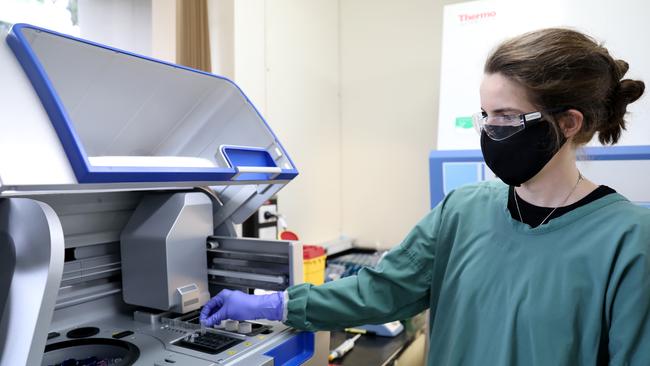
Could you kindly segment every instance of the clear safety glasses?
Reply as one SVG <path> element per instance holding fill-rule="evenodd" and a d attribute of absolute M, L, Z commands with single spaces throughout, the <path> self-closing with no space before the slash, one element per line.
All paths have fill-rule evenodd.
<path fill-rule="evenodd" d="M 506 115 L 488 116 L 486 112 L 482 111 L 473 115 L 473 124 L 479 134 L 483 131 L 493 140 L 498 141 L 506 139 L 528 127 L 543 121 L 544 120 L 541 112 L 533 112 L 517 115 Z"/>

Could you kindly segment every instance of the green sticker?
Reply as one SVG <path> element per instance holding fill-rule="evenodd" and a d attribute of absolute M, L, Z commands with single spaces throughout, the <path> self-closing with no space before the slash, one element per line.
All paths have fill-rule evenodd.
<path fill-rule="evenodd" d="M 455 121 L 455 126 L 458 128 L 469 129 L 473 128 L 472 116 L 469 117 L 457 117 Z"/>

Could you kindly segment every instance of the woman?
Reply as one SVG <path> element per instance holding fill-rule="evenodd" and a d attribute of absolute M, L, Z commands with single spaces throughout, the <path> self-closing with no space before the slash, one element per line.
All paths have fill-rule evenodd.
<path fill-rule="evenodd" d="M 650 365 L 650 210 L 636 206 L 609 187 L 598 185 L 581 175 L 576 165 L 576 149 L 590 141 L 597 132 L 600 143 L 616 143 L 625 125 L 626 106 L 643 95 L 643 81 L 621 80 L 629 67 L 626 62 L 612 59 L 607 50 L 582 33 L 564 29 L 546 29 L 521 35 L 500 45 L 487 59 L 480 91 L 482 111 L 474 117 L 481 136 L 481 148 L 487 165 L 503 182 L 482 182 L 453 191 L 407 235 L 404 241 L 387 255 L 375 269 L 364 269 L 355 276 L 317 286 L 303 284 L 274 295 L 256 296 L 225 290 L 210 301 L 203 309 L 201 320 L 208 326 L 225 319 L 278 319 L 293 327 L 312 330 L 338 329 L 363 323 L 379 323 L 406 318 L 429 308 L 431 312 L 429 365 Z"/>

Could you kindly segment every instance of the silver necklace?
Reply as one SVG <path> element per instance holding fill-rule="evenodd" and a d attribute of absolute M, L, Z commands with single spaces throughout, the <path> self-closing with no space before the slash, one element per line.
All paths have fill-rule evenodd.
<path fill-rule="evenodd" d="M 565 198 L 563 202 L 558 206 L 552 209 L 550 213 L 546 216 L 538 226 L 539 226 L 543 225 L 546 221 L 557 209 L 557 208 L 561 207 L 566 203 L 568 199 L 574 192 L 580 182 L 583 178 L 583 177 L 579 171 L 579 175 L 577 180 L 574 186 L 567 196 Z M 514 187 L 513 188 L 513 193 L 516 206 L 520 221 L 521 222 L 523 223 L 523 219 L 520 210 L 517 199 L 517 194 Z"/>

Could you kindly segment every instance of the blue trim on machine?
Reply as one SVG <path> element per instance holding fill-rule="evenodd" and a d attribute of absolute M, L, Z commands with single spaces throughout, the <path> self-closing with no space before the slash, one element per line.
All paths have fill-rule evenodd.
<path fill-rule="evenodd" d="M 23 29 L 32 29 L 38 32 L 44 32 L 119 53 L 224 80 L 232 84 L 241 94 L 251 106 L 275 140 L 277 144 L 291 164 L 292 169 L 282 169 L 281 173 L 273 180 L 289 180 L 295 178 L 298 174 L 293 162 L 282 145 L 252 102 L 235 83 L 224 77 L 132 53 L 27 24 L 14 24 L 5 39 L 32 84 L 60 140 L 72 168 L 79 183 L 113 183 L 136 182 L 188 182 L 192 181 L 209 182 L 217 182 L 228 181 L 237 174 L 236 167 L 228 168 L 138 167 L 97 167 L 90 165 L 87 154 L 79 138 L 59 97 L 41 64 L 23 33 Z M 267 175 L 252 175 L 238 178 L 238 180 L 269 180 Z"/>
<path fill-rule="evenodd" d="M 222 146 L 221 149 L 223 155 L 231 167 L 272 167 L 277 168 L 277 165 L 267 150 L 261 148 L 257 148 L 234 146 Z M 261 173 L 242 173 L 234 180 L 267 180 L 272 179 L 272 176 L 277 174 Z"/>
<path fill-rule="evenodd" d="M 645 160 L 650 159 L 650 145 L 639 145 L 637 146 L 621 146 L 599 147 L 588 147 L 578 150 L 578 160 Z M 587 159 L 582 159 L 583 156 Z"/>
<path fill-rule="evenodd" d="M 311 332 L 300 332 L 287 341 L 265 353 L 266 356 L 272 357 L 276 366 L 294 366 L 301 365 L 306 361 L 307 361 L 314 355 L 315 345 L 315 335 Z"/>
<path fill-rule="evenodd" d="M 269 153 L 265 149 L 259 148 L 242 147 L 234 146 L 223 146 L 222 149 L 224 155 L 230 166 L 265 167 L 277 167 L 277 166 Z"/>

